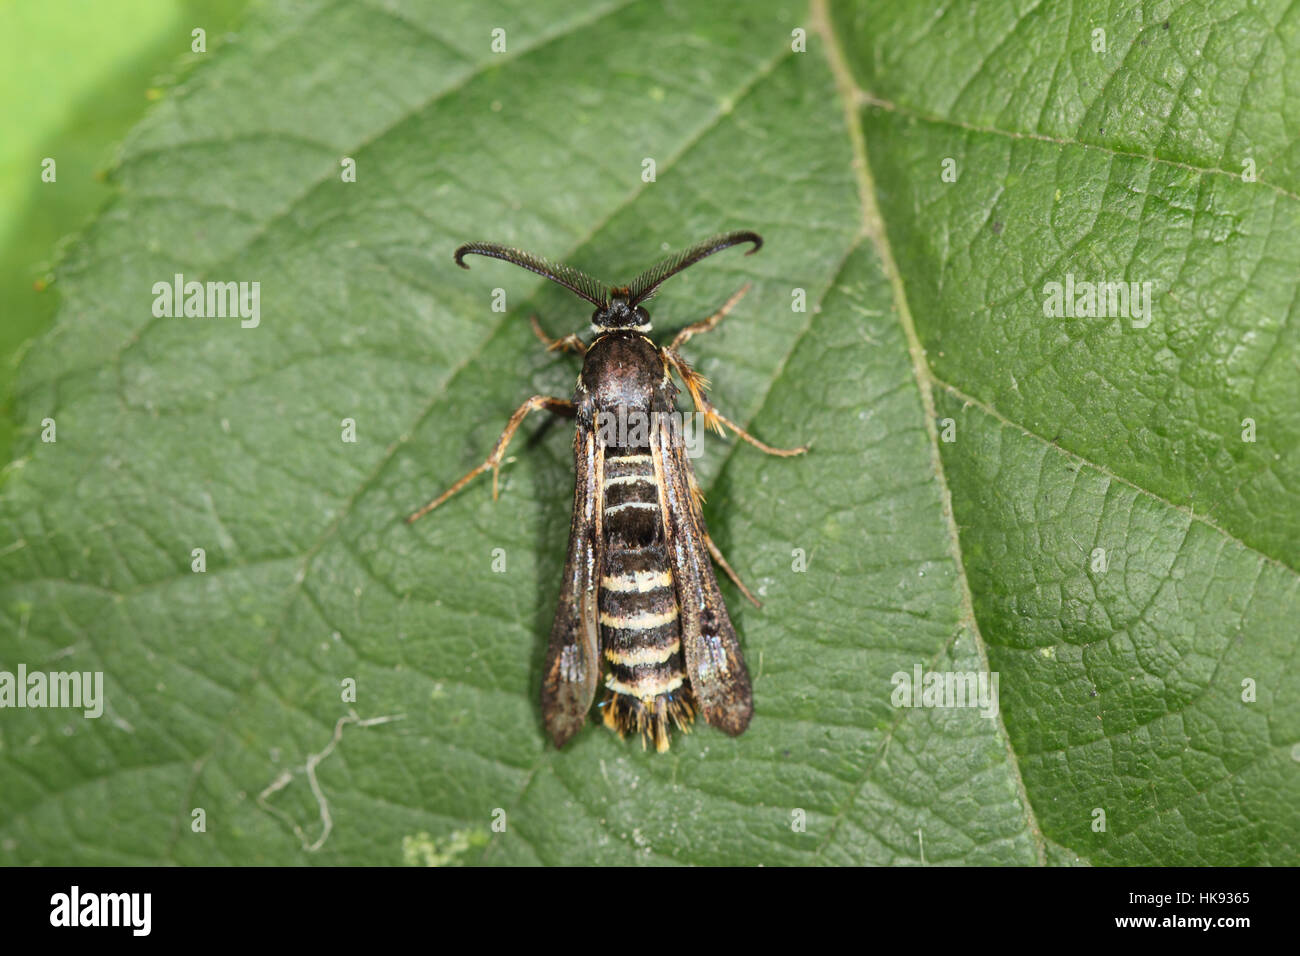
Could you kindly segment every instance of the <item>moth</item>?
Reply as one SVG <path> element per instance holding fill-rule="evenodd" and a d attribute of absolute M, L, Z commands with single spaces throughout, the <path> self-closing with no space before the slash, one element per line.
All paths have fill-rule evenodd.
<path fill-rule="evenodd" d="M 406 520 L 411 523 L 435 509 L 479 475 L 491 469 L 496 500 L 500 465 L 512 436 L 530 411 L 544 409 L 577 420 L 574 440 L 575 486 L 567 559 L 543 674 L 542 707 L 546 728 L 557 747 L 562 747 L 583 727 L 603 674 L 603 722 L 622 737 L 635 734 L 662 753 L 670 747 L 670 725 L 687 733 L 696 715 L 733 737 L 746 730 L 752 715 L 752 685 L 709 558 L 715 560 L 748 599 L 759 605 L 710 538 L 702 517 L 702 498 L 675 413 L 679 392 L 672 375 L 681 379 L 705 425 L 725 435 L 724 425 L 765 453 L 784 457 L 804 453 L 808 448 L 780 449 L 767 446 L 721 414 L 706 395 L 708 383 L 678 352 L 689 338 L 714 328 L 750 288 L 747 283 L 711 316 L 681 329 L 666 347 L 651 340 L 651 318 L 644 305 L 667 279 L 718 251 L 748 243 L 747 256 L 761 248 L 762 237 L 750 231 L 717 234 L 656 263 L 625 286 L 611 287 L 571 267 L 517 249 L 487 242 L 470 242 L 456 249 L 453 260 L 464 269 L 468 254 L 501 259 L 551 279 L 594 306 L 589 345 L 573 333 L 554 341 L 532 317 L 533 330 L 549 349 L 571 351 L 584 356 L 573 398 L 533 395 L 515 411 L 486 459 Z"/>

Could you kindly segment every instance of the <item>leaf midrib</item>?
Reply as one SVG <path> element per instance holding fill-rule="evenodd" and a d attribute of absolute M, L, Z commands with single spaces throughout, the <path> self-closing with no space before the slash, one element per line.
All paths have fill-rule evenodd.
<path fill-rule="evenodd" d="M 1183 161 L 1066 138 L 973 124 L 947 117 L 931 115 L 878 97 L 857 86 L 840 47 L 823 0 L 811 0 L 813 15 L 826 42 L 853 143 L 861 199 L 864 231 L 871 235 L 894 290 L 894 297 L 913 360 L 914 373 L 927 415 L 927 427 L 944 504 L 944 516 L 949 532 L 961 587 L 963 620 L 968 618 L 982 662 L 988 668 L 987 645 L 979 629 L 939 448 L 932 393 L 936 386 L 999 422 L 1156 501 L 1213 530 L 1220 537 L 1257 556 L 1261 562 L 1283 570 L 1299 585 L 1300 573 L 1291 565 L 1252 546 L 1205 515 L 1179 505 L 1100 464 L 1045 438 L 999 412 L 991 403 L 975 398 L 934 375 L 912 321 L 901 274 L 893 260 L 885 226 L 875 201 L 875 193 L 861 121 L 861 109 L 870 106 L 937 125 L 953 127 L 968 132 L 1049 143 L 1177 168 L 1200 175 L 1223 175 L 1238 181 L 1239 175 L 1217 167 L 1206 167 Z M 1002 714 L 998 720 L 1029 824 L 1037 845 L 1040 864 L 1046 864 L 1045 839 L 1036 820 Z M 1257 182 L 1279 195 L 1300 202 L 1300 194 L 1261 179 Z M 896 726 L 897 721 L 888 731 L 882 754 Z"/>
<path fill-rule="evenodd" d="M 900 273 L 894 260 L 885 225 L 875 198 L 876 194 L 858 103 L 858 91 L 837 36 L 825 0 L 811 0 L 811 19 L 826 46 L 826 59 L 835 80 L 852 149 L 854 173 L 858 184 L 862 233 L 871 239 L 893 293 L 894 303 L 911 358 L 914 377 L 922 403 L 934 474 L 959 590 L 960 616 L 953 634 L 944 644 L 948 647 L 963 630 L 970 630 L 983 670 L 991 670 L 985 641 L 979 628 L 953 510 L 952 501 L 940 450 L 933 393 L 933 376 L 913 320 Z M 1025 817 L 1025 824 L 1034 845 L 1038 865 L 1046 866 L 1046 842 L 1029 798 L 1020 767 L 1000 710 L 996 720 Z M 835 828 L 855 803 L 858 795 L 880 760 L 871 765 L 836 818 Z M 894 722 L 880 747 L 882 755 L 900 721 Z"/>
<path fill-rule="evenodd" d="M 946 126 L 969 132 L 1095 151 L 1111 156 L 1173 167 L 1200 175 L 1222 175 L 1239 182 L 1240 174 L 1217 167 L 1202 166 L 1149 153 L 1119 149 L 1081 140 L 970 123 L 955 118 L 931 114 L 881 98 L 857 86 L 846 65 L 846 74 L 855 108 L 874 107 L 938 126 Z M 966 403 L 975 406 L 998 421 L 1058 450 L 1084 465 L 1204 524 L 1229 541 L 1257 555 L 1265 562 L 1283 570 L 1294 578 L 1300 579 L 1300 569 L 1246 541 L 1239 535 L 1217 523 L 1207 514 L 1199 513 L 1187 506 L 1181 505 L 1087 457 L 1039 434 L 999 412 L 992 402 L 975 397 L 937 376 L 925 361 L 927 379 Z M 1300 194 L 1258 177 L 1254 184 L 1264 186 L 1279 195 L 1300 203 Z"/>

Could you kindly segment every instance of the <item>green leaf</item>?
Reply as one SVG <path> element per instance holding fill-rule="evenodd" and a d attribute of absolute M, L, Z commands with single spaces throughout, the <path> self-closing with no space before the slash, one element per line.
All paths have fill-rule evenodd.
<path fill-rule="evenodd" d="M 114 176 L 118 197 L 62 265 L 59 318 L 24 361 L 17 405 L 24 436 L 0 497 L 0 669 L 103 670 L 108 705 L 98 721 L 54 709 L 0 711 L 0 861 L 15 863 L 1297 863 L 1296 648 L 1299 432 L 1294 324 L 1298 152 L 1280 121 L 1295 83 L 1286 52 L 1297 31 L 1280 13 L 1014 10 L 914 10 L 910 4 L 803 9 L 748 3 L 722 20 L 640 2 L 591 4 L 558 17 L 531 6 L 303 3 L 272 4 L 134 130 Z M 714 437 L 698 466 L 712 535 L 765 605 L 759 611 L 722 583 L 755 683 L 755 722 L 736 740 L 702 726 L 657 756 L 594 725 L 559 752 L 543 738 L 537 697 L 572 505 L 570 429 L 531 417 L 515 440 L 496 503 L 484 478 L 412 527 L 403 518 L 483 458 L 511 412 L 530 394 L 568 394 L 577 363 L 541 349 L 524 321 L 533 312 L 553 336 L 583 330 L 590 310 L 537 276 L 483 259 L 456 270 L 453 247 L 478 237 L 520 246 L 616 283 L 709 233 L 746 227 L 767 239 L 759 256 L 724 253 L 670 281 L 653 304 L 660 333 L 705 316 L 746 280 L 754 287 L 718 329 L 686 346 L 726 413 L 775 445 L 812 441 L 811 455 L 783 461 Z M 1042 285 L 1065 274 L 1155 283 L 1151 323 L 1044 317 Z M 153 284 L 180 272 L 188 279 L 261 282 L 261 321 L 153 317 Z M 1002 710 L 893 707 L 893 675 L 917 668 L 999 674 Z M 1109 54 L 1090 52 L 1092 21 L 1108 28 Z M 1259 165 L 1257 183 L 1233 178 L 1247 154 Z M 56 419 L 57 443 L 40 440 L 41 419 Z M 1257 422 L 1257 442 L 1239 440 L 1244 417 Z"/>

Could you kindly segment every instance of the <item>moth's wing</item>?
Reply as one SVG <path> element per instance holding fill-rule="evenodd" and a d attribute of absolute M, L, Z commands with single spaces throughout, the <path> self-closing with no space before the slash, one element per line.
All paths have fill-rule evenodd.
<path fill-rule="evenodd" d="M 568 552 L 561 589 L 546 658 L 542 689 L 542 708 L 545 725 L 557 748 L 562 746 L 584 726 L 601 671 L 597 614 L 598 583 L 601 565 L 601 534 L 603 447 L 597 443 L 591 430 L 579 424 L 575 439 L 575 493 Z"/>
<path fill-rule="evenodd" d="M 752 694 L 749 676 L 713 570 L 698 496 L 694 484 L 694 474 L 681 442 L 674 440 L 671 428 L 656 428 L 652 447 L 655 469 L 662 488 L 669 556 L 679 603 L 681 638 L 688 677 L 705 721 L 733 736 L 744 732 L 752 716 Z"/>

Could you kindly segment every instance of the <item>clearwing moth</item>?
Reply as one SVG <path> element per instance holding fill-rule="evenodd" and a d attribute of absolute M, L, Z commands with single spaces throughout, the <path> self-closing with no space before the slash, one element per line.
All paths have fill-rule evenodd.
<path fill-rule="evenodd" d="M 752 243 L 751 255 L 763 245 L 756 232 L 738 231 L 716 235 L 656 263 L 625 286 L 611 287 L 573 268 L 495 243 L 470 242 L 455 250 L 455 263 L 468 270 L 464 257 L 473 254 L 504 260 L 549 278 L 596 307 L 590 322 L 594 338 L 588 346 L 575 334 L 550 340 L 532 318 L 533 329 L 549 348 L 576 352 L 585 358 L 572 399 L 535 394 L 514 412 L 487 459 L 406 520 L 413 522 L 437 507 L 489 468 L 496 498 L 498 472 L 506 447 L 528 412 L 541 408 L 576 419 L 574 504 L 563 581 L 543 672 L 542 705 L 545 726 L 558 748 L 582 729 L 604 670 L 603 722 L 622 736 L 634 733 L 661 752 L 669 749 L 670 723 L 686 733 L 697 712 L 710 724 L 733 736 L 746 730 L 753 710 L 750 679 L 709 559 L 711 555 L 750 601 L 759 605 L 710 539 L 702 517 L 702 497 L 677 424 L 674 372 L 681 378 L 706 425 L 725 435 L 724 425 L 767 454 L 791 456 L 807 450 L 769 448 L 722 415 L 706 396 L 707 381 L 690 367 L 677 350 L 689 337 L 712 329 L 747 292 L 748 283 L 712 315 L 681 330 L 667 347 L 650 340 L 651 319 L 643 305 L 666 279 L 714 253 L 737 244 Z"/>

